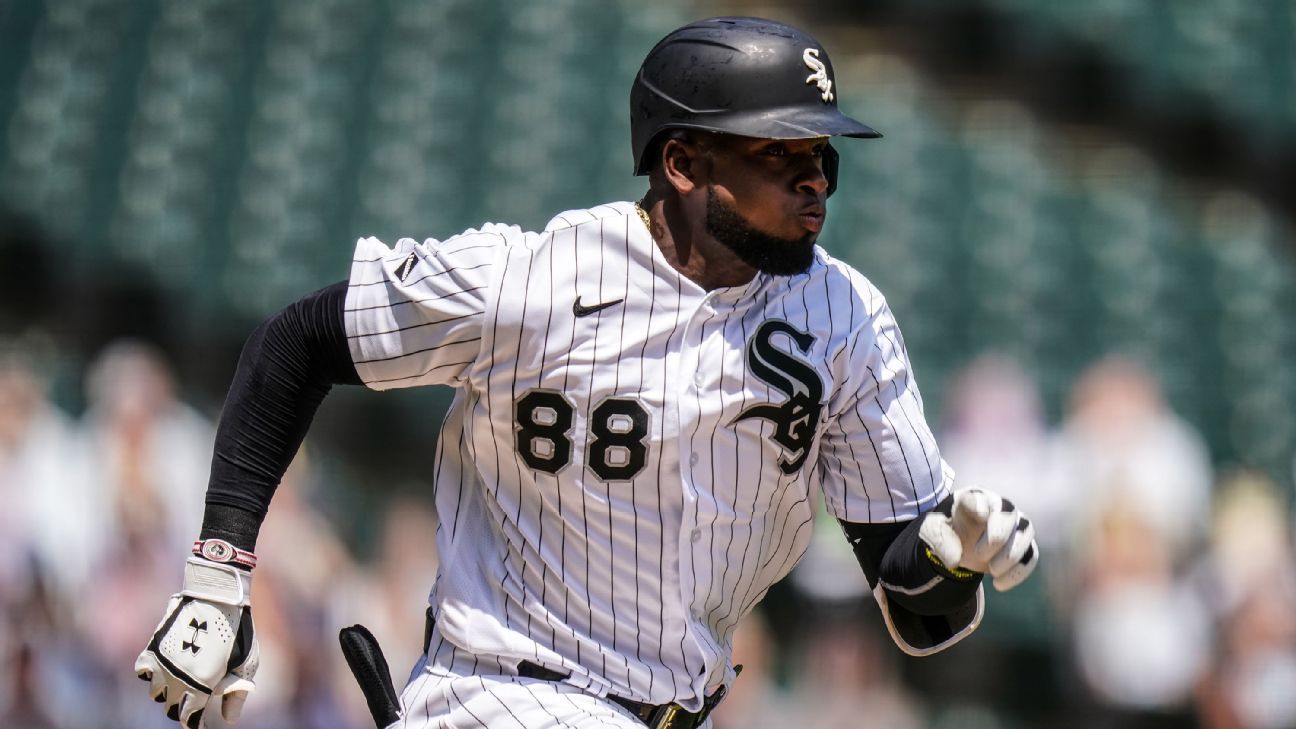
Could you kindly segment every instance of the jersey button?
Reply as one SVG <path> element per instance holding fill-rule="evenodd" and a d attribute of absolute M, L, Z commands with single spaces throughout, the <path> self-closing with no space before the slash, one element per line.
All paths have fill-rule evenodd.
<path fill-rule="evenodd" d="M 690 538 L 691 542 L 696 543 L 701 539 L 702 535 L 701 530 L 696 528 L 691 531 Z"/>
<path fill-rule="evenodd" d="M 698 455 L 695 451 L 690 455 L 689 462 L 690 466 L 696 466 L 700 460 Z"/>
<path fill-rule="evenodd" d="M 699 371 L 694 374 L 694 384 L 700 386 L 703 382 L 703 374 Z"/>

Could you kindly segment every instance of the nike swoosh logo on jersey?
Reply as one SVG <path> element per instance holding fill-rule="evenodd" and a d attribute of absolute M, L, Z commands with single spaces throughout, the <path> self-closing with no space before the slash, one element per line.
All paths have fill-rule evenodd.
<path fill-rule="evenodd" d="M 577 317 L 584 317 L 623 302 L 625 299 L 619 299 L 590 306 L 582 306 L 580 295 L 573 304 L 573 314 Z"/>

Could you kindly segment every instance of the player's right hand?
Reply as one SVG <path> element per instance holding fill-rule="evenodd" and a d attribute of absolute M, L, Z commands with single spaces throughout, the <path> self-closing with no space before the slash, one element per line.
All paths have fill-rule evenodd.
<path fill-rule="evenodd" d="M 171 597 L 158 628 L 135 664 L 136 675 L 149 683 L 150 697 L 165 706 L 166 716 L 191 729 L 203 729 L 231 725 L 237 721 L 249 692 L 254 688 L 253 680 L 259 661 L 259 651 L 250 610 L 250 572 L 228 564 L 215 563 L 195 555 L 187 561 L 183 590 Z"/>

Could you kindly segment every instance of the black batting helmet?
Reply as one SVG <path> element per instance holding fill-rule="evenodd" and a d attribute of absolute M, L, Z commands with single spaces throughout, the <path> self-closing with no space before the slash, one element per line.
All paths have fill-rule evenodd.
<path fill-rule="evenodd" d="M 693 129 L 770 139 L 800 139 L 833 136 L 876 138 L 882 134 L 839 111 L 832 65 L 824 48 L 807 33 L 775 21 L 748 17 L 718 17 L 688 24 L 668 34 L 649 52 L 636 76 L 630 93 L 631 133 L 636 175 L 647 174 L 656 160 L 649 159 L 660 134 L 670 129 Z M 828 195 L 836 188 L 838 153 L 828 145 L 824 157 L 824 172 L 829 181 Z"/>

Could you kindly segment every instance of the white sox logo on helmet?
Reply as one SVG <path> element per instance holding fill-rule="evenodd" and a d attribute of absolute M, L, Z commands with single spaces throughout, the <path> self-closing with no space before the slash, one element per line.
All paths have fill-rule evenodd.
<path fill-rule="evenodd" d="M 833 81 L 828 77 L 826 65 L 819 59 L 819 50 L 815 48 L 806 48 L 803 53 L 803 63 L 814 72 L 807 77 L 805 83 L 816 85 L 821 94 L 822 100 L 826 103 L 831 102 L 834 97 L 832 90 Z"/>

